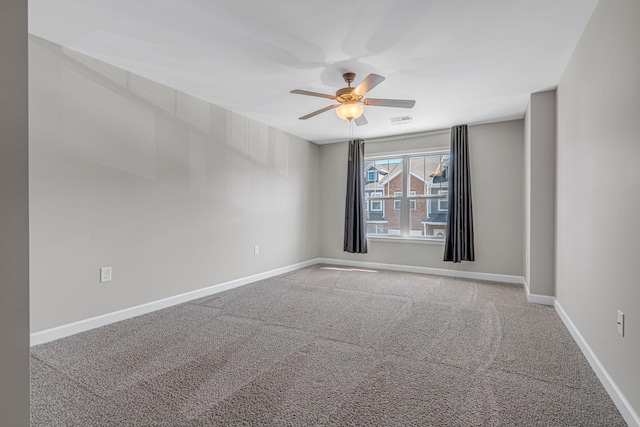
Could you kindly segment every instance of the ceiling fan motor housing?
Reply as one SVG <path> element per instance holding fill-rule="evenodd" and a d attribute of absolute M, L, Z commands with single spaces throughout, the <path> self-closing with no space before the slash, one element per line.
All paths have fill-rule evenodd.
<path fill-rule="evenodd" d="M 346 87 L 339 89 L 336 93 L 336 100 L 341 103 L 349 103 L 358 102 L 362 100 L 363 96 L 352 92 L 356 89 L 352 87 Z"/>

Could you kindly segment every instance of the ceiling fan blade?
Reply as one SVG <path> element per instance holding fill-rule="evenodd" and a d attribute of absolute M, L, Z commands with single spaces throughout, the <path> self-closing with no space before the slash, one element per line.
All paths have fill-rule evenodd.
<path fill-rule="evenodd" d="M 376 74 L 370 74 L 354 89 L 353 93 L 357 94 L 362 96 L 386 79 L 386 78 Z"/>
<path fill-rule="evenodd" d="M 358 126 L 366 125 L 368 122 L 363 113 L 361 116 L 355 119 L 354 120 L 355 124 Z"/>
<path fill-rule="evenodd" d="M 364 105 L 375 106 L 380 106 L 402 108 L 412 108 L 415 104 L 415 100 L 407 100 L 387 99 L 383 99 L 367 98 L 362 101 Z"/>
<path fill-rule="evenodd" d="M 305 120 L 327 111 L 334 109 L 341 105 L 342 104 L 334 104 L 319 110 L 318 110 L 306 115 L 299 118 L 301 120 Z"/>
<path fill-rule="evenodd" d="M 291 93 L 304 95 L 320 97 L 331 99 L 336 99 L 336 97 L 332 95 L 309 91 L 303 90 L 299 90 L 295 89 L 297 90 L 292 90 Z"/>

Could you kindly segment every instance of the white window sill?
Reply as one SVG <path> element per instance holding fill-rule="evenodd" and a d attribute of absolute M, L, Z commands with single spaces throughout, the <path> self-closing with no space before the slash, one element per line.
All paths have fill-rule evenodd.
<path fill-rule="evenodd" d="M 367 235 L 367 241 L 386 242 L 416 243 L 419 244 L 445 245 L 443 244 L 445 243 L 444 239 L 439 239 L 416 237 L 407 237 L 385 236 L 381 236 Z"/>

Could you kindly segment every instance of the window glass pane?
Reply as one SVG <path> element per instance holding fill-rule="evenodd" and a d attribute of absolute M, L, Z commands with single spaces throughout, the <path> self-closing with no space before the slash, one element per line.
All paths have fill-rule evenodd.
<path fill-rule="evenodd" d="M 365 191 L 380 191 L 384 197 L 394 194 L 394 192 L 402 192 L 402 158 L 391 158 L 393 159 L 365 160 L 365 171 L 367 175 L 365 182 Z M 376 175 L 373 181 L 368 179 Z M 370 174 L 373 170 L 375 174 Z"/>
<path fill-rule="evenodd" d="M 411 175 L 410 191 L 415 191 L 417 195 L 430 195 L 432 188 L 447 187 L 448 177 L 449 154 L 441 154 L 437 155 L 412 156 L 409 161 L 410 165 L 410 177 Z"/>
<path fill-rule="evenodd" d="M 411 206 L 410 215 L 410 236 L 424 236 L 424 228 L 423 224 L 427 217 L 426 213 L 426 209 L 428 201 L 427 199 L 410 199 Z"/>
<path fill-rule="evenodd" d="M 431 218 L 434 222 L 426 221 L 424 218 L 416 216 L 412 210 L 411 215 L 411 219 L 412 227 L 410 231 L 410 235 L 444 240 L 446 227 L 446 217 L 444 222 L 437 222 L 440 218 Z"/>
<path fill-rule="evenodd" d="M 401 208 L 400 204 L 396 205 L 396 200 L 387 197 L 398 193 L 399 198 L 401 195 L 403 178 L 402 167 L 402 157 L 395 158 L 374 160 L 365 160 L 364 168 L 365 170 L 365 193 L 367 209 L 367 234 L 385 235 L 390 233 L 389 230 L 392 229 L 391 233 L 399 232 L 400 228 L 400 216 Z"/>
<path fill-rule="evenodd" d="M 416 205 L 416 209 L 410 211 L 411 236 L 412 235 L 440 239 L 444 239 L 447 219 L 447 214 L 446 203 L 441 204 L 443 199 L 435 198 L 427 198 L 425 199 L 415 199 Z M 438 193 L 441 190 L 433 190 Z M 442 197 L 446 197 L 445 193 Z"/>

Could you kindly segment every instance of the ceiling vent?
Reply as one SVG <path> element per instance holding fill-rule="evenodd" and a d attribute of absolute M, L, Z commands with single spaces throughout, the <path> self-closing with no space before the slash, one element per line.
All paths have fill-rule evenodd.
<path fill-rule="evenodd" d="M 400 117 L 390 118 L 391 125 L 396 125 L 407 124 L 411 122 L 412 121 L 412 117 L 410 116 L 402 116 Z"/>

